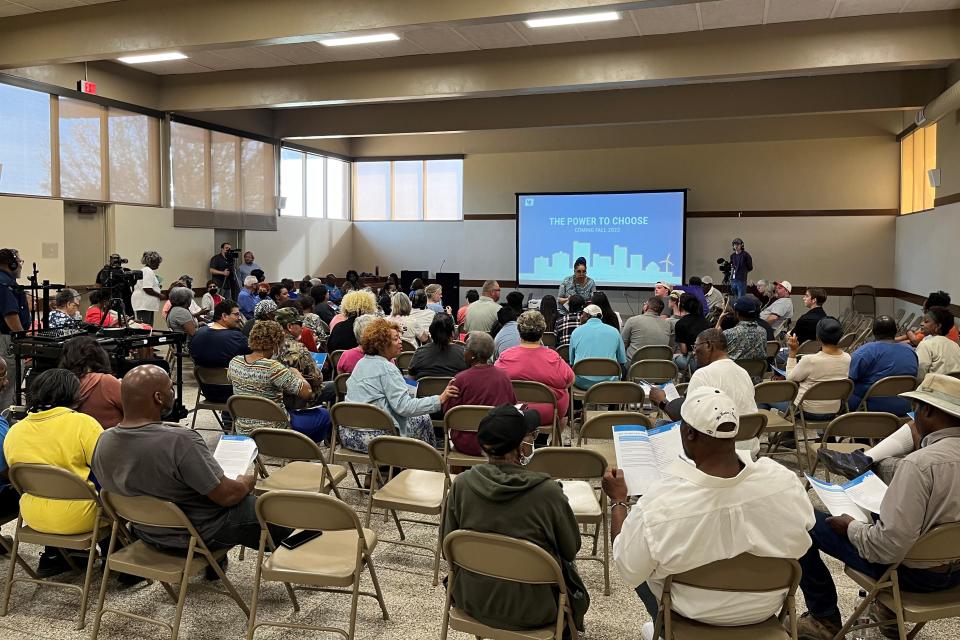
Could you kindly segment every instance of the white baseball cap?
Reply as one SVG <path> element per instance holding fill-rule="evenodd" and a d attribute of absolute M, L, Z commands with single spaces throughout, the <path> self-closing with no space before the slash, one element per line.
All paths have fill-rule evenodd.
<path fill-rule="evenodd" d="M 739 419 L 735 405 L 732 399 L 721 390 L 713 387 L 699 387 L 686 397 L 681 406 L 681 416 L 684 422 L 694 429 L 709 436 L 720 439 L 727 439 L 734 438 L 738 432 Z M 733 429 L 719 429 L 723 425 L 732 425 Z"/>
<path fill-rule="evenodd" d="M 602 309 L 597 305 L 591 304 L 584 307 L 583 312 L 593 317 L 598 317 L 602 316 Z"/>
<path fill-rule="evenodd" d="M 708 284 L 712 285 L 713 284 L 713 280 L 711 276 L 703 276 L 701 280 L 703 284 Z"/>
<path fill-rule="evenodd" d="M 784 280 L 782 281 L 778 281 L 773 284 L 783 286 L 785 290 L 787 290 L 788 294 L 792 293 L 792 284 L 788 281 Z"/>

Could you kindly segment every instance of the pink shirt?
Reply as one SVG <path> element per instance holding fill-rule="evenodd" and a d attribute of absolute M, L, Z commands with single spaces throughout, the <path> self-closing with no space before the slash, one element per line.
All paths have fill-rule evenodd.
<path fill-rule="evenodd" d="M 351 374 L 357 364 L 364 355 L 361 348 L 358 346 L 345 351 L 340 357 L 337 364 L 337 373 L 346 373 Z"/>
<path fill-rule="evenodd" d="M 333 317 L 328 325 L 329 329 L 332 331 L 335 326 L 340 322 L 346 319 L 344 316 L 338 313 Z"/>
<path fill-rule="evenodd" d="M 558 414 L 562 417 L 566 414 L 569 406 L 569 395 L 568 390 L 574 379 L 572 368 L 553 350 L 545 347 L 531 348 L 516 345 L 501 353 L 495 364 L 496 368 L 504 370 L 512 380 L 525 380 L 539 382 L 551 388 L 558 401 Z M 529 407 L 538 410 L 541 414 L 543 424 L 552 424 L 552 407 L 546 404 L 530 403 Z"/>

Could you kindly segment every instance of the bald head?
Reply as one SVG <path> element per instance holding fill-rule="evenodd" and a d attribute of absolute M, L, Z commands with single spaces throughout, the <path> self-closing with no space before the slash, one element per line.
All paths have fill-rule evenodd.
<path fill-rule="evenodd" d="M 121 385 L 121 400 L 124 411 L 123 426 L 137 426 L 151 422 L 158 422 L 164 414 L 172 410 L 174 397 L 172 380 L 165 370 L 155 365 L 141 365 L 129 371 L 123 378 Z"/>

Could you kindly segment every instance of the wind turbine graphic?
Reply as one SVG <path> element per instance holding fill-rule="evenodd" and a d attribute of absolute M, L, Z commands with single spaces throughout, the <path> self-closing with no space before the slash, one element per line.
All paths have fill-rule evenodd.
<path fill-rule="evenodd" d="M 668 253 L 665 259 L 658 262 L 663 266 L 662 272 L 666 272 L 670 272 L 670 268 L 674 263 L 670 259 L 670 253 Z"/>

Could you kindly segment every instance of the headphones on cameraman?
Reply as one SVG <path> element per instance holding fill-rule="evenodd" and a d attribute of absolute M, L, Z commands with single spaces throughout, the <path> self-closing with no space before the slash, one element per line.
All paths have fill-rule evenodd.
<path fill-rule="evenodd" d="M 20 259 L 18 251 L 14 249 L 1 249 L 5 252 L 10 252 L 12 256 L 9 262 L 5 264 L 10 270 L 12 272 L 16 271 L 20 265 Z"/>

